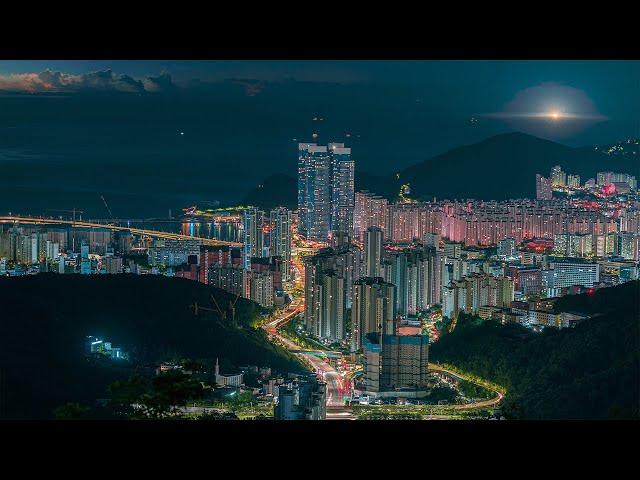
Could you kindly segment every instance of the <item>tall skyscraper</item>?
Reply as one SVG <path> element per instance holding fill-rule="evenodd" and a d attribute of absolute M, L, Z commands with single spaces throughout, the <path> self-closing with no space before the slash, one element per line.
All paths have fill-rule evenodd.
<path fill-rule="evenodd" d="M 377 227 L 370 227 L 366 230 L 365 237 L 364 251 L 365 259 L 364 257 L 365 277 L 381 277 L 381 268 L 383 245 L 383 233 L 381 229 Z"/>
<path fill-rule="evenodd" d="M 355 194 L 354 189 L 354 162 L 351 158 L 351 148 L 345 148 L 343 143 L 329 143 L 328 150 L 332 160 L 332 197 L 331 201 L 332 205 L 331 222 L 330 228 L 332 232 L 344 232 L 351 236 L 353 235 L 353 225 Z"/>
<path fill-rule="evenodd" d="M 299 143 L 298 170 L 298 197 L 299 233 L 309 239 L 317 241 L 327 242 L 331 224 L 331 166 L 332 160 L 326 146 L 318 146 L 317 144 Z"/>
<path fill-rule="evenodd" d="M 354 163 L 351 157 L 351 149 L 346 147 L 341 143 L 331 143 L 327 146 L 320 146 L 316 144 L 299 143 L 298 170 L 298 195 L 299 233 L 312 240 L 327 242 L 330 232 L 343 232 L 353 236 L 354 194 Z"/>
<path fill-rule="evenodd" d="M 283 207 L 270 210 L 269 233 L 270 239 L 269 244 L 270 250 L 269 254 L 272 256 L 280 256 L 283 262 L 282 275 L 282 280 L 286 282 L 291 281 L 291 212 Z"/>
<path fill-rule="evenodd" d="M 352 350 L 357 351 L 365 343 L 367 334 L 372 333 L 393 333 L 395 317 L 394 306 L 395 286 L 385 281 L 381 278 L 363 278 L 355 282 L 354 289 L 354 297 L 352 311 Z"/>
<path fill-rule="evenodd" d="M 264 247 L 263 236 L 264 216 L 264 212 L 254 208 L 249 208 L 243 212 L 244 240 L 243 263 L 245 270 L 251 270 L 251 257 L 261 257 L 265 256 L 263 251 Z"/>

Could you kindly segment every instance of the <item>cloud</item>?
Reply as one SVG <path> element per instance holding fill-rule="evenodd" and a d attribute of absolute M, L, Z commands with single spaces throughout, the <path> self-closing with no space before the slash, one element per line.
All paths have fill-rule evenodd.
<path fill-rule="evenodd" d="M 31 73 L 0 75 L 0 91 L 27 93 L 65 93 L 90 92 L 154 93 L 168 91 L 176 88 L 169 74 L 164 73 L 156 77 L 147 77 L 143 80 L 138 80 L 128 75 L 121 74 L 119 75 L 110 70 L 99 71 L 76 75 L 46 70 L 39 73 Z"/>
<path fill-rule="evenodd" d="M 156 77 L 148 76 L 143 80 L 143 84 L 146 91 L 151 92 L 174 91 L 176 87 L 172 80 L 171 76 L 167 73 L 163 73 Z"/>

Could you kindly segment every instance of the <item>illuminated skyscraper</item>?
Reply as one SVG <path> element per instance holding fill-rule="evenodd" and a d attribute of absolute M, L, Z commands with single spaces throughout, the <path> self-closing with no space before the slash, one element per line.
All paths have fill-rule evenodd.
<path fill-rule="evenodd" d="M 269 256 L 264 254 L 263 230 L 264 218 L 264 212 L 260 211 L 255 208 L 251 208 L 244 211 L 243 216 L 244 236 L 243 263 L 245 270 L 251 270 L 251 257 L 258 257 Z"/>
<path fill-rule="evenodd" d="M 327 242 L 331 224 L 331 166 L 332 160 L 326 146 L 319 146 L 315 144 L 299 143 L 298 170 L 298 195 L 299 233 L 310 240 Z"/>
<path fill-rule="evenodd" d="M 284 207 L 280 207 L 270 211 L 269 232 L 270 239 L 269 244 L 270 249 L 269 254 L 272 256 L 281 256 L 283 264 L 282 275 L 282 280 L 286 282 L 291 279 L 291 212 Z"/>
<path fill-rule="evenodd" d="M 299 143 L 298 170 L 298 193 L 299 233 L 312 240 L 327 242 L 330 232 L 343 232 L 353 236 L 354 194 L 354 163 L 351 157 L 351 148 L 345 148 L 343 143 L 331 143 L 327 146 L 320 146 L 316 144 Z"/>
<path fill-rule="evenodd" d="M 343 143 L 329 143 L 328 150 L 332 160 L 332 193 L 331 204 L 332 208 L 330 228 L 332 232 L 344 232 L 351 236 L 353 235 L 353 222 L 355 197 L 354 186 L 354 162 L 351 158 L 351 148 L 345 148 Z"/>
<path fill-rule="evenodd" d="M 567 183 L 567 174 L 563 171 L 559 165 L 552 167 L 551 174 L 551 180 L 552 186 L 565 186 Z"/>

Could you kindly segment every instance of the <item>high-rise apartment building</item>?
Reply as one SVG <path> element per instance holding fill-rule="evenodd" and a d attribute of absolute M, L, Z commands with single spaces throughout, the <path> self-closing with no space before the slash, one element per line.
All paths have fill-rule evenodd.
<path fill-rule="evenodd" d="M 552 180 L 543 176 L 539 174 L 536 174 L 536 200 L 552 200 L 553 196 L 552 185 Z"/>
<path fill-rule="evenodd" d="M 427 335 L 398 335 L 394 333 L 390 334 L 370 334 L 366 336 L 363 346 L 364 356 L 365 391 L 369 394 L 376 396 L 395 391 L 411 389 L 420 390 L 426 388 L 428 384 L 428 354 L 429 340 Z"/>
<path fill-rule="evenodd" d="M 331 143 L 327 146 L 320 146 L 316 144 L 300 143 L 298 161 L 298 208 L 299 220 L 298 227 L 300 234 L 312 240 L 327 242 L 330 232 L 343 232 L 353 236 L 353 223 L 355 198 L 354 193 L 354 162 L 351 158 L 351 149 L 346 147 L 341 143 Z"/>
<path fill-rule="evenodd" d="M 319 337 L 334 341 L 343 341 L 346 336 L 346 310 L 351 307 L 353 287 L 353 283 L 359 276 L 359 253 L 349 245 L 338 248 L 328 248 L 321 250 L 315 255 L 304 259 L 305 267 L 305 323 L 307 331 Z"/>
<path fill-rule="evenodd" d="M 351 158 L 351 149 L 345 147 L 343 143 L 329 143 L 328 147 L 328 151 L 331 157 L 331 184 L 332 182 L 331 203 L 332 210 L 330 228 L 332 232 L 343 232 L 353 236 L 354 209 L 355 196 L 354 195 L 354 162 Z"/>
<path fill-rule="evenodd" d="M 384 231 L 387 224 L 387 215 L 388 203 L 387 199 L 367 191 L 355 192 L 354 223 L 354 238 L 363 243 L 366 230 L 370 227 L 377 227 Z"/>
<path fill-rule="evenodd" d="M 569 174 L 567 178 L 567 183 L 569 187 L 575 188 L 579 188 L 580 186 L 580 180 L 581 180 L 579 175 L 573 175 Z"/>
<path fill-rule="evenodd" d="M 613 183 L 626 183 L 631 190 L 637 190 L 637 182 L 635 176 L 624 173 L 617 173 L 608 171 L 610 172 L 598 172 L 596 177 L 597 179 L 597 186 L 602 187 L 609 185 Z"/>
<path fill-rule="evenodd" d="M 383 248 L 383 231 L 378 227 L 370 227 L 365 231 L 364 252 L 364 276 L 369 277 L 381 277 L 381 268 Z"/>
<path fill-rule="evenodd" d="M 616 254 L 625 259 L 638 261 L 640 258 L 640 235 L 630 232 L 619 232 L 616 236 L 617 241 L 615 250 Z"/>
<path fill-rule="evenodd" d="M 278 256 L 282 258 L 283 267 L 282 268 L 282 279 L 285 283 L 291 280 L 291 244 L 292 240 L 291 233 L 291 212 L 283 207 L 271 210 L 268 230 L 270 239 L 269 244 L 269 254 L 272 256 Z"/>
<path fill-rule="evenodd" d="M 561 187 L 566 186 L 567 182 L 567 174 L 563 171 L 559 165 L 552 167 L 550 176 L 551 178 L 551 182 L 553 187 Z"/>
<path fill-rule="evenodd" d="M 251 258 L 269 256 L 264 254 L 264 235 L 263 228 L 265 224 L 265 213 L 255 208 L 249 208 L 243 212 L 244 241 L 243 250 L 243 265 L 246 270 L 250 270 Z"/>
<path fill-rule="evenodd" d="M 352 312 L 352 350 L 355 351 L 361 348 L 367 334 L 376 332 L 381 334 L 383 327 L 394 324 L 395 317 L 394 306 L 395 286 L 385 281 L 381 278 L 371 278 L 365 277 L 355 282 Z M 388 333 L 393 333 L 393 327 L 388 327 L 392 330 Z"/>
<path fill-rule="evenodd" d="M 332 178 L 331 174 L 332 166 L 332 159 L 326 146 L 320 146 L 316 144 L 300 143 L 298 161 L 298 211 L 299 219 L 298 228 L 300 234 L 312 240 L 327 242 L 331 226 L 332 202 Z"/>

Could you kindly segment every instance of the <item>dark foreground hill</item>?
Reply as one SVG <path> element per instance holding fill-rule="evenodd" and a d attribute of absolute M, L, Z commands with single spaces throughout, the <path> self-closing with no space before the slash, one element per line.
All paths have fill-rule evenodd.
<path fill-rule="evenodd" d="M 455 329 L 432 346 L 429 354 L 434 361 L 448 363 L 504 386 L 507 390 L 504 407 L 506 418 L 528 419 L 640 419 L 640 282 L 636 281 L 619 286 L 600 290 L 593 295 L 568 296 L 558 301 L 558 311 L 577 311 L 596 315 L 573 328 L 560 330 L 548 329 L 538 335 L 518 325 L 504 325 L 463 316 Z"/>
<path fill-rule="evenodd" d="M 0 278 L 0 418 L 49 418 L 56 407 L 70 401 L 86 402 L 105 397 L 107 386 L 116 379 L 128 378 L 134 366 L 178 358 L 188 358 L 212 361 L 219 356 L 222 366 L 268 365 L 278 371 L 297 371 L 301 367 L 287 352 L 270 344 L 262 331 L 251 326 L 257 319 L 261 309 L 257 304 L 240 298 L 236 304 L 236 325 L 221 320 L 216 314 L 205 312 L 195 316 L 190 306 L 196 301 L 202 306 L 211 306 L 211 294 L 224 310 L 234 297 L 226 292 L 189 280 L 157 276 L 111 275 L 93 276 L 43 274 L 17 278 Z M 84 340 L 87 335 L 99 336 L 131 353 L 132 365 L 123 363 L 121 367 L 100 367 L 86 361 L 84 353 Z"/>

